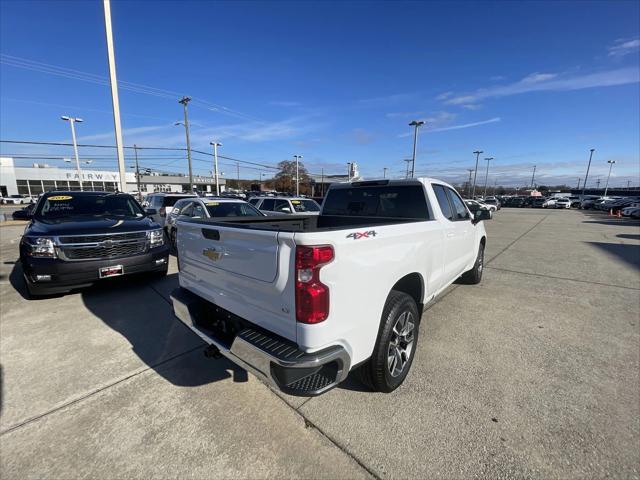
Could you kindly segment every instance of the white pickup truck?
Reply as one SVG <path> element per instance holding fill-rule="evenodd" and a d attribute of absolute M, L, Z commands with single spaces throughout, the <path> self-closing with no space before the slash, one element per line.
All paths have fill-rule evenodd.
<path fill-rule="evenodd" d="M 222 355 L 288 394 L 317 395 L 342 382 L 351 370 L 358 369 L 363 381 L 376 391 L 390 392 L 404 382 L 415 354 L 422 308 L 455 280 L 473 284 L 481 282 L 486 235 L 482 220 L 490 219 L 488 210 L 478 210 L 473 216 L 452 186 L 434 179 L 423 178 L 411 180 L 380 180 L 331 185 L 319 216 L 299 217 L 246 217 L 221 221 L 187 219 L 178 221 L 177 245 L 180 288 L 171 293 L 175 315 L 208 344 L 207 355 L 215 357 Z"/>

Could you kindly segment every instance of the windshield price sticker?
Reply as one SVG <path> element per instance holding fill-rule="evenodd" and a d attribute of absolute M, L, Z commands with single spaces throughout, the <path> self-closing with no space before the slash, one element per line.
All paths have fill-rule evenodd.
<path fill-rule="evenodd" d="M 62 195 L 60 196 L 52 196 L 47 198 L 47 200 L 52 201 L 61 201 L 70 200 L 74 197 L 70 196 Z"/>
<path fill-rule="evenodd" d="M 292 200 L 291 203 L 295 205 L 300 204 L 301 202 L 297 200 Z"/>
<path fill-rule="evenodd" d="M 218 206 L 219 204 L 219 202 L 207 202 L 207 205 L 210 206 Z"/>

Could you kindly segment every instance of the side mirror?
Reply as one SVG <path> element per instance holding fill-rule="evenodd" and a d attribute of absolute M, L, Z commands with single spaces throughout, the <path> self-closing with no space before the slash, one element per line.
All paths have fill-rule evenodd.
<path fill-rule="evenodd" d="M 24 209 L 18 210 L 12 213 L 12 218 L 15 220 L 29 220 L 33 217 L 32 216 L 31 210 L 27 208 L 28 209 Z"/>
<path fill-rule="evenodd" d="M 490 210 L 486 209 L 479 209 L 475 211 L 474 216 L 474 223 L 478 223 L 478 222 L 486 220 L 490 220 L 492 218 Z"/>
<path fill-rule="evenodd" d="M 158 213 L 157 209 L 151 208 L 147 208 L 145 211 L 146 215 L 149 216 L 156 215 Z"/>

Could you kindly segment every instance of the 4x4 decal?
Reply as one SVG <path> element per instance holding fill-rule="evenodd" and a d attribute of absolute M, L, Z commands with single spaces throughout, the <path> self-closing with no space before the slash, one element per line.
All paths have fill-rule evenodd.
<path fill-rule="evenodd" d="M 368 238 L 377 236 L 377 232 L 373 230 L 370 231 L 360 232 L 353 232 L 347 235 L 346 238 L 352 238 L 355 240 L 363 238 Z"/>

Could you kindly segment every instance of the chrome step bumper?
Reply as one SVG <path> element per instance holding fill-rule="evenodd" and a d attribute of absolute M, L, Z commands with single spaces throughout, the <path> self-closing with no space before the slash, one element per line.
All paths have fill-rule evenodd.
<path fill-rule="evenodd" d="M 334 387 L 348 376 L 350 365 L 349 355 L 343 347 L 335 346 L 313 353 L 306 353 L 291 342 L 255 328 L 247 327 L 242 329 L 233 339 L 230 344 L 217 336 L 215 332 L 203 326 L 203 321 L 211 312 L 212 304 L 182 287 L 172 291 L 171 297 L 175 316 L 198 335 L 204 342 L 217 348 L 223 356 L 273 386 L 288 394 L 309 396 L 318 395 Z"/>

